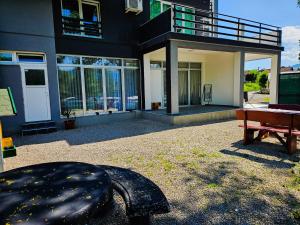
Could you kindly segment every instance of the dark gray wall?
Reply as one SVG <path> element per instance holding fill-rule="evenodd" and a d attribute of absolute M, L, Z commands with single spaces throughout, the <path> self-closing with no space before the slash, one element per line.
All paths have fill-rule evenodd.
<path fill-rule="evenodd" d="M 58 121 L 60 118 L 59 105 L 58 86 L 56 64 L 56 57 L 54 33 L 52 6 L 51 0 L 0 0 L 0 50 L 21 51 L 25 51 L 46 53 L 48 74 L 50 99 L 52 119 Z M 9 86 L 13 88 L 13 93 L 17 103 L 18 116 L 14 118 L 4 118 L 3 121 L 4 130 L 9 131 L 15 130 L 16 132 L 19 128 L 19 125 L 25 122 L 24 117 L 24 110 L 22 89 L 21 82 L 21 74 L 19 65 L 11 66 L 1 65 L 0 72 L 0 87 L 5 87 Z"/>
<path fill-rule="evenodd" d="M 0 78 L 1 76 L 0 84 L 0 88 L 4 88 L 11 87 L 15 102 L 17 110 L 17 115 L 13 117 L 7 117 L 1 118 L 1 120 L 3 124 L 3 130 L 5 135 L 6 135 L 15 131 L 18 130 L 21 124 L 24 123 L 25 118 L 24 117 L 24 107 L 23 102 L 22 87 L 22 83 L 20 77 L 20 67 L 17 65 L 8 66 L 0 65 Z"/>
<path fill-rule="evenodd" d="M 56 42 L 56 47 L 57 53 L 68 54 L 103 56 L 116 57 L 127 57 L 138 58 L 138 28 L 144 23 L 150 20 L 150 0 L 143 0 L 143 12 L 138 15 L 134 13 L 125 13 L 125 0 L 100 0 L 102 35 L 102 39 L 81 37 L 63 35 L 61 12 L 61 0 L 54 0 L 53 2 Z M 209 9 L 210 1 L 208 0 L 167 0 L 170 2 L 187 5 L 203 9 Z"/>

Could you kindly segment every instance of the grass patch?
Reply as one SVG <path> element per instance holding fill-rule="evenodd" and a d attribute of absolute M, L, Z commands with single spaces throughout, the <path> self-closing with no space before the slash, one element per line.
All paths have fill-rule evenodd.
<path fill-rule="evenodd" d="M 219 186 L 219 185 L 215 183 L 211 183 L 206 186 L 211 189 L 218 188 Z"/>
<path fill-rule="evenodd" d="M 202 158 L 207 156 L 207 154 L 201 149 L 194 147 L 196 148 L 192 148 L 191 150 L 192 154 L 198 158 Z"/>
<path fill-rule="evenodd" d="M 269 97 L 265 97 L 264 99 L 263 97 L 263 102 L 270 102 L 270 98 Z"/>
<path fill-rule="evenodd" d="M 187 169 L 192 170 L 200 170 L 200 166 L 199 162 L 195 161 L 191 161 L 193 162 L 188 162 L 184 165 Z"/>
<path fill-rule="evenodd" d="M 165 154 L 159 153 L 161 154 L 159 154 L 155 157 L 159 164 L 157 165 L 160 165 L 165 172 L 170 172 L 175 169 L 176 165 L 170 161 L 171 160 L 165 158 Z"/>
<path fill-rule="evenodd" d="M 258 83 L 245 83 L 244 86 L 244 92 L 246 92 L 259 91 L 260 89 L 260 87 Z"/>

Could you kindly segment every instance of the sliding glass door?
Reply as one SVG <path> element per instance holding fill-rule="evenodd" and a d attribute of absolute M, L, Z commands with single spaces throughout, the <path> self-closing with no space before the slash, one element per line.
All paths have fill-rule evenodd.
<path fill-rule="evenodd" d="M 125 104 L 126 110 L 134 110 L 138 108 L 138 103 L 139 97 L 138 99 L 139 88 L 138 83 L 139 85 L 139 69 L 126 69 L 124 70 L 125 88 L 125 96 L 126 96 L 125 100 Z"/>
<path fill-rule="evenodd" d="M 102 69 L 92 68 L 84 68 L 85 89 L 86 97 L 86 110 L 89 111 L 104 111 L 104 105 L 103 86 L 103 82 Z"/>
<path fill-rule="evenodd" d="M 123 110 L 122 97 L 122 86 L 121 73 L 121 69 L 105 69 L 106 81 L 106 92 L 107 98 L 106 96 L 107 104 L 107 110 L 110 111 L 121 111 Z"/>
<path fill-rule="evenodd" d="M 193 105 L 200 105 L 201 103 L 201 71 L 199 70 L 190 70 L 190 104 Z"/>
<path fill-rule="evenodd" d="M 189 104 L 188 89 L 188 71 L 187 71 L 183 70 L 185 71 L 180 71 L 178 72 L 179 78 L 178 76 L 179 82 L 179 105 L 187 105 Z"/>
<path fill-rule="evenodd" d="M 59 67 L 58 73 L 60 96 L 61 112 L 63 113 L 67 111 L 72 110 L 78 114 L 82 114 L 83 110 L 82 91 L 81 83 L 80 68 L 78 67 L 69 66 Z"/>

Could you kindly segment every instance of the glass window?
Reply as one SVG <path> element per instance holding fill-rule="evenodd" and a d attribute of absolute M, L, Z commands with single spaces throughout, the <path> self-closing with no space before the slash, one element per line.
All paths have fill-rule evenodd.
<path fill-rule="evenodd" d="M 157 16 L 162 13 L 161 2 L 158 0 L 150 0 L 150 17 L 151 19 Z"/>
<path fill-rule="evenodd" d="M 160 69 L 162 65 L 160 64 L 163 64 L 159 61 L 151 61 L 150 64 L 151 69 Z"/>
<path fill-rule="evenodd" d="M 133 60 L 125 59 L 124 62 L 124 66 L 127 67 L 139 67 L 139 61 L 137 60 Z"/>
<path fill-rule="evenodd" d="M 190 68 L 193 69 L 201 69 L 201 63 L 190 63 Z"/>
<path fill-rule="evenodd" d="M 78 67 L 72 67 L 68 66 L 68 67 L 59 66 L 58 68 L 59 88 L 60 96 L 61 110 L 62 114 L 65 110 L 69 110 L 71 109 L 77 114 L 82 114 L 83 110 L 82 91 L 80 68 Z"/>
<path fill-rule="evenodd" d="M 57 63 L 60 64 L 80 64 L 80 57 L 72 56 L 57 56 Z"/>
<path fill-rule="evenodd" d="M 119 69 L 107 69 L 105 70 L 106 76 L 106 80 L 107 108 L 108 111 L 121 111 L 123 110 L 122 97 L 122 87 L 121 74 L 121 70 Z"/>
<path fill-rule="evenodd" d="M 188 12 L 184 14 L 184 19 L 189 20 L 189 21 L 185 21 L 185 27 L 188 28 L 195 28 L 195 23 L 191 22 L 190 21 L 195 21 L 195 19 L 194 10 L 189 8 L 185 8 L 185 12 Z M 183 30 L 186 31 L 183 33 L 190 34 L 194 34 L 195 32 L 195 30 L 191 29 L 187 29 Z"/>
<path fill-rule="evenodd" d="M 82 63 L 85 65 L 92 65 L 101 66 L 103 65 L 103 61 L 102 58 L 97 58 L 83 57 L 82 59 Z"/>
<path fill-rule="evenodd" d="M 188 71 L 179 71 L 178 76 L 178 83 L 179 87 L 178 88 L 179 100 L 179 104 L 182 105 L 186 105 L 190 104 L 188 102 Z"/>
<path fill-rule="evenodd" d="M 138 99 L 139 87 L 139 81 L 138 83 L 139 75 L 139 70 L 137 69 L 126 69 L 124 70 L 125 76 L 125 96 L 126 106 L 126 110 L 134 110 L 138 109 L 139 97 Z"/>
<path fill-rule="evenodd" d="M 120 59 L 113 59 L 105 58 L 107 59 L 103 59 L 103 65 L 106 66 L 122 66 L 122 60 Z"/>
<path fill-rule="evenodd" d="M 190 104 L 193 105 L 200 105 L 201 103 L 201 71 L 199 70 L 191 70 L 190 73 Z"/>
<path fill-rule="evenodd" d="M 100 6 L 99 2 L 95 1 L 83 1 L 85 0 L 80 1 L 76 0 L 62 0 L 62 9 L 63 29 L 65 33 L 70 34 L 80 35 L 91 36 L 99 37 L 101 28 L 99 23 L 100 21 Z"/>
<path fill-rule="evenodd" d="M 80 22 L 79 5 L 77 0 L 62 0 L 62 18 L 64 31 L 65 33 L 74 34 L 80 34 Z"/>
<path fill-rule="evenodd" d="M 178 64 L 178 68 L 184 69 L 188 69 L 189 67 L 189 63 L 185 62 L 179 62 Z"/>
<path fill-rule="evenodd" d="M 29 70 L 25 70 L 25 79 L 26 85 L 31 86 L 45 85 L 45 77 L 44 70 L 32 69 L 27 69 Z"/>
<path fill-rule="evenodd" d="M 103 86 L 102 73 L 102 69 L 89 68 L 85 68 L 84 71 L 85 84 L 86 100 L 86 110 L 89 111 L 93 110 L 102 111 L 104 110 L 104 105 Z"/>
<path fill-rule="evenodd" d="M 79 5 L 77 0 L 62 0 L 62 16 L 72 18 L 78 19 L 80 18 L 79 11 Z"/>
<path fill-rule="evenodd" d="M 94 3 L 87 2 L 83 2 L 82 5 L 82 19 L 83 19 L 85 35 L 92 36 L 100 36 L 100 30 L 99 23 L 98 25 L 99 19 L 98 4 Z"/>
<path fill-rule="evenodd" d="M 1 61 L 4 62 L 2 61 L 7 62 L 12 62 L 13 58 L 13 57 L 12 53 L 6 52 L 0 52 L 0 63 Z"/>
<path fill-rule="evenodd" d="M 19 62 L 38 62 L 36 63 L 40 62 L 40 63 L 44 62 L 44 56 L 42 55 L 32 55 L 22 54 L 18 54 L 18 58 Z"/>

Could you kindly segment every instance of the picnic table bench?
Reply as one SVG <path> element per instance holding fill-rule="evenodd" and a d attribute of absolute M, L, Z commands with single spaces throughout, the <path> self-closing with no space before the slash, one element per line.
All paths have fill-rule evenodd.
<path fill-rule="evenodd" d="M 279 105 L 273 105 L 274 108 L 264 109 L 240 109 L 236 110 L 236 115 L 238 120 L 242 120 L 245 122 L 240 127 L 244 128 L 244 144 L 247 145 L 252 143 L 255 141 L 260 141 L 270 135 L 274 136 L 276 138 L 286 147 L 289 154 L 294 154 L 297 150 L 297 137 L 300 137 L 300 111 L 281 109 Z M 255 139 L 254 136 L 255 131 L 258 131 L 258 135 Z M 248 123 L 250 121 L 259 123 Z M 279 135 L 279 134 L 283 134 L 283 137 Z"/>

